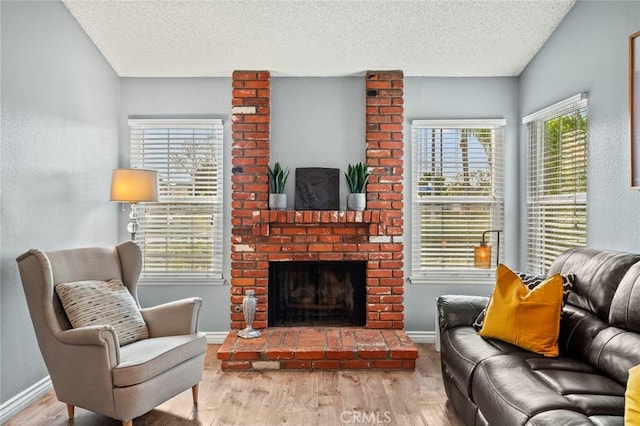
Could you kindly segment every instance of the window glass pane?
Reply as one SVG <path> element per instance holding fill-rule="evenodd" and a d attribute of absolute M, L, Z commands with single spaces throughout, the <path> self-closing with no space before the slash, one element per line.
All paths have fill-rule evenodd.
<path fill-rule="evenodd" d="M 222 261 L 222 124 L 220 120 L 130 120 L 131 134 L 131 166 L 159 170 L 159 203 L 146 203 L 140 207 L 139 230 L 136 240 L 143 252 L 143 276 L 158 275 L 185 277 L 208 277 L 221 275 Z"/>
<path fill-rule="evenodd" d="M 546 115 L 528 123 L 528 185 L 527 204 L 528 238 L 527 242 L 528 270 L 534 273 L 546 273 L 554 259 L 562 252 L 570 248 L 586 245 L 587 111 L 586 99 L 582 99 L 569 106 L 565 105 L 557 110 L 549 109 Z"/>
<path fill-rule="evenodd" d="M 474 246 L 478 245 L 485 230 L 502 228 L 503 196 L 503 165 L 502 144 L 504 124 L 502 120 L 489 123 L 458 122 L 452 120 L 445 124 L 441 122 L 422 121 L 412 123 L 413 187 L 413 215 L 412 274 L 428 276 L 429 271 L 452 269 L 473 271 L 473 260 Z M 494 250 L 493 259 L 497 257 L 497 234 L 487 234 L 487 240 Z"/>

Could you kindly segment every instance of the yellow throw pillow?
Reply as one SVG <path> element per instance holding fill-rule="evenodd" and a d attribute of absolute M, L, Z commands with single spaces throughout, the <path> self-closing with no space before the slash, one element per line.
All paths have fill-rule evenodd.
<path fill-rule="evenodd" d="M 496 268 L 496 283 L 487 310 L 483 326 L 479 333 L 483 337 L 497 339 L 549 357 L 554 357 L 558 355 L 558 339 L 563 293 L 563 281 L 560 274 L 555 274 L 530 291 L 516 274 L 507 267 L 501 264 Z"/>
<path fill-rule="evenodd" d="M 640 365 L 629 369 L 629 376 L 625 396 L 625 409 L 624 420 L 626 426 L 635 426 L 640 425 Z"/>

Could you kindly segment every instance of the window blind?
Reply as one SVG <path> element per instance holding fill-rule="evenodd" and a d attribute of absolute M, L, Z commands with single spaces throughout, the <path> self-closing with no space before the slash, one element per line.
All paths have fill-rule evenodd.
<path fill-rule="evenodd" d="M 562 252 L 573 247 L 586 246 L 587 129 L 587 98 L 582 93 L 524 118 L 523 122 L 527 124 L 528 146 L 527 189 L 527 267 L 529 272 L 542 274 L 547 272 L 554 259 Z"/>
<path fill-rule="evenodd" d="M 157 169 L 159 177 L 159 199 L 157 203 L 140 203 L 139 208 L 139 231 L 136 238 L 143 252 L 143 264 L 142 277 L 189 278 L 219 278 L 222 274 L 222 200 L 223 130 L 222 121 L 217 119 L 179 120 L 145 120 L 129 119 L 131 167 Z"/>
<path fill-rule="evenodd" d="M 458 271 L 469 274 L 473 271 L 473 248 L 480 243 L 483 232 L 489 229 L 502 229 L 503 219 L 503 144 L 505 120 L 413 120 L 412 125 L 412 169 L 413 217 L 412 276 L 437 275 L 438 271 Z M 495 234 L 487 234 L 495 258 Z"/>

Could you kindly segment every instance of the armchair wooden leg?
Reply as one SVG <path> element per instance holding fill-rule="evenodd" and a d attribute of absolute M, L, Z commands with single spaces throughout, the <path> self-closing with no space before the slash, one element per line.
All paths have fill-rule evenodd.
<path fill-rule="evenodd" d="M 123 420 L 122 422 L 122 426 L 133 426 L 133 421 L 131 420 Z"/>
<path fill-rule="evenodd" d="M 75 407 L 73 405 L 67 404 L 67 408 L 68 418 L 69 420 L 73 420 L 74 418 L 74 409 Z"/>
<path fill-rule="evenodd" d="M 193 404 L 192 411 L 192 418 L 197 420 L 198 416 L 198 405 L 199 387 L 199 383 L 192 387 Z"/>
<path fill-rule="evenodd" d="M 198 403 L 199 389 L 199 383 L 192 387 L 192 393 L 194 406 L 197 407 Z"/>

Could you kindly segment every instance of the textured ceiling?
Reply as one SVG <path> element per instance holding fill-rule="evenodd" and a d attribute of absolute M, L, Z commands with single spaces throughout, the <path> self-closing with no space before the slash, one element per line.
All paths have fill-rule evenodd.
<path fill-rule="evenodd" d="M 440 0 L 436 1 L 372 0 L 311 1 L 307 0 L 228 1 L 218 0 L 63 0 L 66 6 L 120 76 L 159 77 L 230 76 L 233 70 L 256 69 L 270 70 L 274 76 L 337 76 L 360 75 L 367 70 L 403 70 L 406 76 L 518 76 L 574 4 L 576 0 Z"/>

